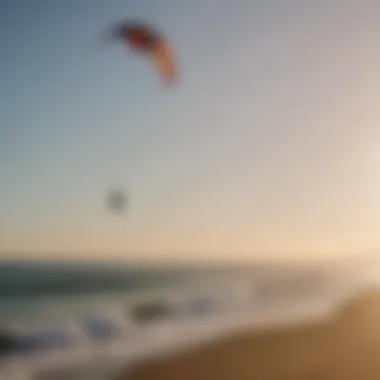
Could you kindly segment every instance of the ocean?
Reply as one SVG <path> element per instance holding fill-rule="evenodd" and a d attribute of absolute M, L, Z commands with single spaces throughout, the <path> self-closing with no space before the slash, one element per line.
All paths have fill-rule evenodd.
<path fill-rule="evenodd" d="M 112 379 L 119 371 L 125 371 L 141 360 L 198 345 L 244 328 L 259 328 L 306 319 L 323 317 L 335 311 L 338 305 L 365 287 L 363 274 L 326 267 L 257 266 L 247 267 L 210 266 L 162 267 L 133 266 L 117 263 L 50 263 L 46 262 L 20 263 L 5 262 L 0 264 L 0 380 L 70 380 L 87 378 L 102 380 Z"/>

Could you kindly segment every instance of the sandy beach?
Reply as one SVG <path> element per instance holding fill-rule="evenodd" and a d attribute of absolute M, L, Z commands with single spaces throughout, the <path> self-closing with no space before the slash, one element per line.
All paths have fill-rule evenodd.
<path fill-rule="evenodd" d="M 290 327 L 261 331 L 247 331 L 216 343 L 174 356 L 155 360 L 135 368 L 122 376 L 118 380 L 244 380 L 258 379 L 263 380 L 360 380 L 380 380 L 380 294 L 371 293 L 359 297 L 344 307 L 330 321 L 322 321 Z"/>

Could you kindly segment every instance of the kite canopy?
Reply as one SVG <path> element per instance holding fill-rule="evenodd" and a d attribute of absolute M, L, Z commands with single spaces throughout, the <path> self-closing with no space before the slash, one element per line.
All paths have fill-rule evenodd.
<path fill-rule="evenodd" d="M 133 47 L 139 49 L 144 50 L 148 52 L 153 50 L 163 39 L 159 33 L 152 28 L 145 25 L 141 23 L 131 22 L 124 22 L 116 25 L 112 33 L 114 37 L 123 41 L 129 44 Z"/>
<path fill-rule="evenodd" d="M 127 45 L 131 50 L 137 53 L 141 53 L 151 57 L 160 76 L 163 81 L 168 84 L 173 84 L 178 78 L 178 64 L 171 44 L 157 31 L 152 27 L 140 22 L 130 21 L 123 21 L 113 26 L 111 30 L 111 36 Z"/>

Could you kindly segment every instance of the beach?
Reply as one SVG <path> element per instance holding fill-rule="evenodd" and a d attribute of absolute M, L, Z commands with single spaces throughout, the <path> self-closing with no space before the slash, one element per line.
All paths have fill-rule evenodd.
<path fill-rule="evenodd" d="M 250 380 L 254 379 L 267 380 L 352 380 L 380 380 L 380 293 L 371 292 L 361 295 L 343 307 L 330 319 L 284 328 L 284 327 L 259 331 L 255 330 L 242 332 L 206 346 L 160 359 L 156 358 L 122 374 L 117 380 L 232 380 Z"/>
<path fill-rule="evenodd" d="M 264 379 L 283 378 L 287 374 L 293 379 L 314 377 L 327 371 L 328 363 L 343 363 L 349 356 L 358 357 L 355 350 L 359 349 L 360 353 L 373 350 L 379 336 L 373 333 L 380 304 L 380 296 L 372 294 L 357 300 L 337 314 L 338 306 L 347 303 L 370 286 L 360 273 L 353 274 L 322 268 L 264 267 L 241 268 L 195 268 L 191 269 L 171 268 L 162 269 L 85 265 L 57 266 L 49 265 L 50 276 L 45 278 L 47 264 L 31 265 L 22 264 L 5 267 L 0 282 L 0 318 L 3 322 L 0 380 L 30 380 L 87 379 L 99 380 L 156 379 L 238 379 L 251 378 L 258 374 Z M 23 287 L 14 287 L 15 280 L 22 281 Z M 96 287 L 101 282 L 103 289 Z M 47 290 L 42 295 L 39 289 Z"/>

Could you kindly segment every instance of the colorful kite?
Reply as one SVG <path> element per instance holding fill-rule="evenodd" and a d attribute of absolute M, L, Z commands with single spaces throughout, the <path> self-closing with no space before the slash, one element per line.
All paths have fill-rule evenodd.
<path fill-rule="evenodd" d="M 120 40 L 124 43 L 133 51 L 139 54 L 147 55 L 152 59 L 161 78 L 166 84 L 173 84 L 177 82 L 178 78 L 178 71 L 177 62 L 173 48 L 169 42 L 159 33 L 150 26 L 148 26 L 140 22 L 124 21 L 112 27 L 111 32 L 111 37 Z"/>

